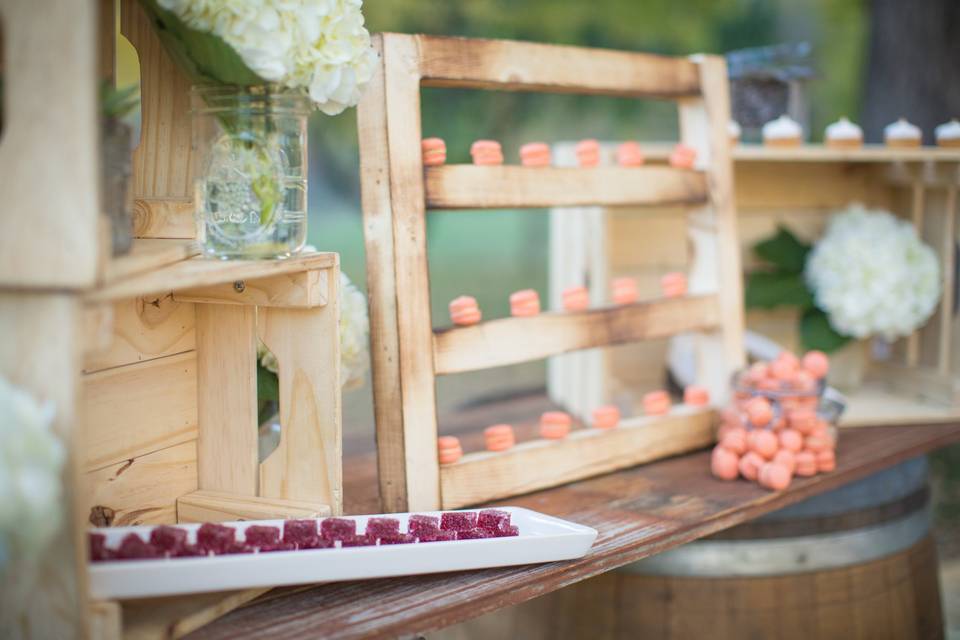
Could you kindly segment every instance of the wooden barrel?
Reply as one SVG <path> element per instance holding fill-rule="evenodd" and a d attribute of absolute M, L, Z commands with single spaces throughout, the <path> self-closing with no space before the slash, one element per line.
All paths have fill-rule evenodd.
<path fill-rule="evenodd" d="M 796 640 L 826 639 L 943 638 L 936 551 L 930 535 L 926 460 L 921 457 L 860 481 L 721 533 L 647 559 L 518 606 L 454 627 L 436 636 L 447 640 L 501 637 L 559 639 L 563 638 L 713 640 L 750 638 Z"/>

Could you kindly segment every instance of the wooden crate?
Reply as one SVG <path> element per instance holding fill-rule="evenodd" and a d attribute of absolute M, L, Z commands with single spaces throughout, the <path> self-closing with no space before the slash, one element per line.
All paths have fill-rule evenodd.
<path fill-rule="evenodd" d="M 191 134 L 188 106 L 188 81 L 166 55 L 138 1 L 122 1 L 121 30 L 137 49 L 141 66 L 142 136 L 134 158 L 133 188 L 137 214 L 136 237 L 131 254 L 111 259 L 99 212 L 96 95 L 97 77 L 113 73 L 114 2 L 102 1 L 99 12 L 62 0 L 41 13 L 30 0 L 12 0 L 2 8 L 9 45 L 22 54 L 6 61 L 7 110 L 0 152 L 1 181 L 16 180 L 18 166 L 35 170 L 8 194 L 0 261 L 0 372 L 14 383 L 56 404 L 58 433 L 69 444 L 69 471 L 65 476 L 65 525 L 43 570 L 33 603 L 23 615 L 25 637 L 77 637 L 85 627 L 92 637 L 178 637 L 262 593 L 263 589 L 136 602 L 89 602 L 86 593 L 87 527 L 313 516 L 341 513 L 342 503 L 338 306 L 339 260 L 335 253 L 306 253 L 284 261 L 214 261 L 200 258 L 194 239 Z M 256 369 L 258 337 L 279 362 L 281 432 L 278 447 L 259 461 Z M 54 92 L 44 104 L 34 103 L 38 92 Z M 66 125 L 71 133 L 46 140 Z M 52 82 L 48 72 L 64 75 L 64 82 Z"/>
<path fill-rule="evenodd" d="M 957 193 L 960 182 L 960 151 L 939 148 L 895 149 L 869 145 L 859 150 L 837 150 L 811 144 L 792 149 L 740 144 L 733 149 L 737 220 L 741 259 L 746 271 L 758 266 L 751 247 L 784 224 L 807 242 L 820 237 L 831 214 L 853 202 L 890 210 L 915 224 L 922 238 L 938 252 L 946 283 L 939 310 L 923 328 L 894 347 L 891 360 L 870 362 L 865 386 L 849 395 L 850 404 L 843 425 L 906 423 L 956 420 L 960 415 L 960 320 L 954 312 L 958 202 Z M 641 228 L 634 212 L 621 209 L 594 208 L 571 220 L 566 210 L 551 213 L 552 243 L 571 259 L 551 263 L 551 283 L 554 288 L 577 272 L 595 280 L 627 275 L 634 276 L 650 290 L 662 272 L 689 268 L 685 224 L 672 209 L 662 208 L 645 213 L 657 232 L 645 238 L 636 232 Z M 639 358 L 664 362 L 668 346 L 666 342 L 581 355 L 576 362 L 566 355 L 551 362 L 550 391 L 557 400 L 575 393 L 576 409 L 581 410 L 602 397 L 626 396 L 636 402 L 644 389 L 662 384 L 664 367 L 636 367 Z M 750 310 L 746 315 L 746 326 L 792 349 L 799 349 L 796 312 Z M 655 143 L 644 146 L 649 161 L 664 163 L 670 147 Z"/>
<path fill-rule="evenodd" d="M 584 431 L 564 441 L 523 443 L 502 454 L 470 453 L 453 465 L 438 464 L 435 377 L 534 360 L 560 353 L 691 332 L 696 333 L 700 379 L 721 398 L 730 373 L 743 364 L 741 291 L 726 122 L 729 117 L 726 70 L 722 58 L 703 56 L 692 59 L 515 42 L 384 34 L 374 38 L 381 57 L 378 71 L 359 107 L 358 118 L 371 318 L 371 339 L 380 484 L 384 511 L 452 508 L 546 487 L 706 445 L 711 439 L 709 410 L 678 410 L 666 418 L 637 418 L 610 432 Z M 651 299 L 634 305 L 488 321 L 474 326 L 434 330 L 431 317 L 425 226 L 427 210 L 460 209 L 649 205 L 667 203 L 690 206 L 700 262 L 688 297 L 674 300 Z M 662 167 L 544 168 L 456 165 L 423 168 L 421 155 L 420 86 L 590 94 L 669 99 L 678 103 L 684 141 L 698 149 L 698 163 L 693 171 Z"/>

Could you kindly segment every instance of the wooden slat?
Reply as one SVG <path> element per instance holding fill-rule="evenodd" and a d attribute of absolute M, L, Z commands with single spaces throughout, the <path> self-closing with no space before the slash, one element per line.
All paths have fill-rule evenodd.
<path fill-rule="evenodd" d="M 196 226 L 192 198 L 153 198 L 145 197 L 134 200 L 134 236 L 138 238 L 174 238 L 191 239 L 196 237 Z"/>
<path fill-rule="evenodd" d="M 490 166 L 466 165 L 446 165 L 425 168 L 427 208 L 441 209 L 539 207 L 593 205 L 617 206 L 621 205 L 690 204 L 706 201 L 707 185 L 703 172 L 661 166 L 576 168 L 562 167 L 527 167 L 516 165 Z"/>
<path fill-rule="evenodd" d="M 180 523 L 199 522 L 217 522 L 241 520 L 286 519 L 311 518 L 322 517 L 331 515 L 331 508 L 329 504 L 274 498 L 239 496 L 220 492 L 204 491 L 197 491 L 181 497 L 177 499 L 177 518 Z"/>
<path fill-rule="evenodd" d="M 960 441 L 960 425 L 915 425 L 908 427 L 884 427 L 840 431 L 836 472 L 795 479 L 787 491 L 772 492 L 750 482 L 719 482 L 709 474 L 709 452 L 697 452 L 510 499 L 506 504 L 525 507 L 596 528 L 600 535 L 585 558 L 570 561 L 372 581 L 358 581 L 320 585 L 297 592 L 275 592 L 273 596 L 236 611 L 204 628 L 197 637 L 206 640 L 246 640 L 270 635 L 287 638 L 307 636 L 321 628 L 326 639 L 401 637 L 429 632 L 500 608 L 530 600 L 574 583 L 717 532 L 837 488 L 898 463 Z M 376 483 L 372 464 L 348 459 L 347 495 L 355 499 L 367 493 L 364 489 Z M 376 499 L 348 504 L 349 513 L 370 513 Z"/>
<path fill-rule="evenodd" d="M 538 440 L 522 443 L 504 452 L 483 452 L 467 454 L 457 463 L 441 466 L 441 492 L 443 509 L 453 509 L 516 495 L 601 474 L 703 447 L 714 441 L 713 424 L 716 414 L 711 410 L 691 410 L 687 408 L 676 408 L 668 416 L 638 417 L 622 421 L 614 430 L 585 429 L 575 431 L 565 440 Z"/>
<path fill-rule="evenodd" d="M 918 175 L 918 178 L 911 187 L 911 221 L 918 236 L 923 238 L 925 206 L 925 188 Z M 920 346 L 920 330 L 916 330 L 907 338 L 906 355 L 906 364 L 910 366 L 916 366 L 919 360 Z"/>
<path fill-rule="evenodd" d="M 278 364 L 279 398 L 281 431 L 279 445 L 259 466 L 259 495 L 263 497 L 302 500 L 330 505 L 338 515 L 342 509 L 341 438 L 341 407 L 339 321 L 338 296 L 332 295 L 330 305 L 315 309 L 287 309 L 267 308 L 258 310 L 257 327 L 260 338 L 276 357 Z M 338 275 L 335 270 L 331 280 L 338 281 Z"/>
<path fill-rule="evenodd" d="M 713 295 L 666 299 L 576 313 L 543 313 L 537 316 L 499 319 L 471 326 L 439 330 L 434 335 L 435 369 L 438 375 L 476 370 L 534 360 L 571 351 L 669 336 L 684 332 L 713 329 L 718 325 L 720 314 L 717 297 Z"/>
<path fill-rule="evenodd" d="M 113 341 L 114 325 L 114 311 L 112 306 L 108 304 L 84 305 L 81 313 L 82 335 L 82 340 L 84 359 L 105 351 L 111 347 Z"/>
<path fill-rule="evenodd" d="M 947 188 L 943 214 L 944 218 L 942 245 L 940 256 L 943 281 L 943 293 L 941 298 L 939 311 L 940 319 L 937 363 L 939 374 L 950 375 L 952 371 L 951 359 L 952 355 L 951 343 L 953 339 L 952 322 L 954 315 L 956 278 L 957 227 L 956 220 L 958 213 L 958 187 L 952 186 Z"/>
<path fill-rule="evenodd" d="M 957 406 L 960 411 L 960 382 L 954 375 L 915 365 L 906 365 L 888 362 L 871 362 L 867 375 L 869 379 L 886 383 L 900 395 L 906 394 L 917 396 L 918 400 L 922 398 L 932 400 L 931 404 L 939 403 L 948 406 Z"/>
<path fill-rule="evenodd" d="M 121 367 L 113 368 L 84 376 L 81 410 L 83 441 L 82 468 L 86 471 L 98 469 L 197 438 L 198 430 L 196 352 L 190 352 Z"/>
<path fill-rule="evenodd" d="M 309 271 L 232 282 L 209 286 L 177 290 L 173 296 L 175 300 L 190 302 L 251 305 L 262 307 L 297 307 L 308 308 L 321 306 L 328 303 L 329 269 L 317 269 Z"/>
<path fill-rule="evenodd" d="M 258 458 L 256 354 L 256 307 L 244 306 L 203 304 L 196 307 L 197 373 L 199 438 L 198 445 L 199 488 L 245 496 L 256 496 L 258 489 Z"/>
<path fill-rule="evenodd" d="M 123 640 L 122 623 L 122 611 L 119 602 L 115 601 L 98 600 L 89 602 L 87 606 L 88 610 L 88 621 L 89 637 L 98 640 Z"/>
<path fill-rule="evenodd" d="M 113 325 L 109 343 L 105 349 L 85 354 L 83 370 L 87 373 L 190 351 L 195 348 L 195 313 L 193 304 L 178 302 L 169 295 L 157 297 L 133 298 L 113 303 Z"/>
<path fill-rule="evenodd" d="M 267 261 L 245 260 L 228 261 L 210 260 L 199 256 L 188 260 L 183 260 L 152 271 L 117 280 L 87 294 L 85 299 L 92 301 L 116 300 L 152 294 L 161 294 L 188 288 L 209 286 L 241 280 L 264 278 L 310 270 L 329 268 L 337 264 L 337 255 L 333 253 L 308 253 L 285 260 Z"/>
<path fill-rule="evenodd" d="M 200 250 L 199 246 L 194 240 L 172 239 L 135 239 L 128 254 L 114 258 L 106 263 L 103 278 L 105 282 L 110 282 L 155 269 L 181 261 L 199 254 Z"/>
<path fill-rule="evenodd" d="M 881 162 L 916 162 L 937 161 L 960 162 L 960 150 L 934 147 L 904 148 L 895 148 L 877 144 L 865 145 L 859 149 L 848 149 L 830 148 L 823 145 L 807 144 L 796 147 L 769 147 L 752 144 L 738 144 L 733 151 L 733 156 L 736 161 L 757 162 Z"/>
<path fill-rule="evenodd" d="M 233 610 L 269 591 L 268 587 L 235 591 L 193 594 L 187 597 L 146 598 L 123 602 L 123 636 L 125 640 L 171 640 L 181 638 Z"/>
<path fill-rule="evenodd" d="M 97 526 L 114 526 L 148 524 L 174 524 L 176 520 L 176 500 L 181 496 L 197 490 L 197 452 L 196 441 L 190 441 L 178 445 L 87 473 L 84 479 L 86 487 L 82 502 L 84 519 Z"/>
<path fill-rule="evenodd" d="M 672 58 L 649 54 L 513 41 L 470 39 L 419 35 L 407 37 L 416 39 L 421 58 L 420 67 L 424 85 L 509 90 L 647 97 L 693 95 L 699 92 L 699 79 L 695 65 L 686 58 Z"/>
<path fill-rule="evenodd" d="M 432 368 L 432 344 L 420 132 L 418 53 L 412 37 L 386 34 L 373 38 L 381 62 L 357 109 L 363 186 L 362 199 L 367 250 L 368 281 L 371 303 L 371 352 L 374 374 L 373 380 L 383 504 L 384 511 L 424 510 L 439 507 L 439 476 L 436 443 L 435 391 Z"/>

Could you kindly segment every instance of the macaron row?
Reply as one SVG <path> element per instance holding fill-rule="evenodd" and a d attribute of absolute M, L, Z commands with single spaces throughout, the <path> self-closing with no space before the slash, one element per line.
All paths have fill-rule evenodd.
<path fill-rule="evenodd" d="M 482 319 L 482 312 L 475 298 L 467 295 L 462 295 L 451 301 L 448 306 L 451 322 L 458 326 L 467 326 L 479 323 Z M 511 315 L 515 317 L 528 317 L 538 315 L 541 311 L 541 304 L 538 292 L 533 289 L 524 289 L 511 294 L 509 299 L 510 303 Z M 618 277 L 611 281 L 611 298 L 616 305 L 624 305 L 636 303 L 640 298 L 636 279 L 628 277 Z M 585 286 L 571 286 L 562 291 L 562 303 L 565 311 L 574 312 L 587 310 L 590 306 L 589 291 Z M 687 282 L 686 275 L 680 272 L 672 272 L 663 276 L 660 281 L 662 296 L 667 297 L 681 297 L 687 294 Z"/>
<path fill-rule="evenodd" d="M 549 440 L 563 440 L 570 434 L 573 426 L 573 419 L 568 413 L 560 411 L 549 411 L 541 414 L 539 421 L 539 434 L 541 438 Z M 486 451 L 501 452 L 513 448 L 517 442 L 513 426 L 508 424 L 497 424 L 486 428 L 484 432 L 484 440 Z M 657 390 L 646 394 L 643 398 L 644 415 L 655 416 L 668 414 L 673 406 L 668 392 L 661 390 Z M 613 429 L 619 425 L 621 418 L 620 410 L 614 405 L 603 405 L 591 411 L 591 427 L 595 429 Z M 438 452 L 440 464 L 451 464 L 457 462 L 464 454 L 459 438 L 452 436 L 439 436 L 438 441 Z M 709 393 L 704 387 L 692 385 L 684 389 L 684 405 L 703 407 L 709 404 Z"/>
<path fill-rule="evenodd" d="M 490 166 L 505 164 L 501 145 L 497 140 L 475 140 L 470 149 L 473 164 Z M 529 167 L 548 167 L 552 165 L 551 147 L 545 142 L 530 142 L 521 146 L 518 154 L 521 165 Z M 446 146 L 443 138 L 431 137 L 421 141 L 423 165 L 428 166 L 439 166 L 446 163 Z M 639 143 L 631 140 L 618 145 L 615 154 L 617 165 L 624 167 L 635 167 L 645 164 L 645 157 Z M 601 154 L 600 143 L 594 139 L 586 139 L 577 143 L 575 149 L 579 167 L 595 167 L 601 165 Z M 669 162 L 674 167 L 692 169 L 696 159 L 696 150 L 686 145 L 677 144 L 670 155 Z"/>

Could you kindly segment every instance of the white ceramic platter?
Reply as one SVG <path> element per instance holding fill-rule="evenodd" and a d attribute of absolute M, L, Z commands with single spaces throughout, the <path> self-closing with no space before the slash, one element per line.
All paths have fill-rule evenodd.
<path fill-rule="evenodd" d="M 96 599 L 116 599 L 150 597 L 249 588 L 341 581 L 444 572 L 574 559 L 586 555 L 597 535 L 597 530 L 519 507 L 497 507 L 511 513 L 511 522 L 519 528 L 519 536 L 469 540 L 215 556 L 97 562 L 89 564 L 91 596 Z M 107 547 L 116 547 L 124 536 L 133 531 L 148 540 L 152 526 L 102 528 L 94 530 L 105 535 Z M 238 541 L 247 526 L 255 524 L 283 527 L 283 519 L 220 523 L 237 528 Z M 194 544 L 199 524 L 177 525 L 188 530 L 188 541 Z M 406 530 L 409 514 L 381 514 L 401 521 L 401 532 Z M 369 516 L 352 516 L 359 530 L 364 530 Z M 421 512 L 436 516 L 441 512 Z"/>

